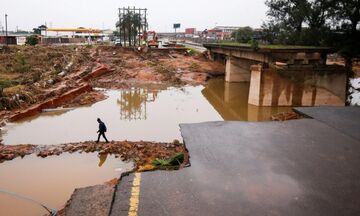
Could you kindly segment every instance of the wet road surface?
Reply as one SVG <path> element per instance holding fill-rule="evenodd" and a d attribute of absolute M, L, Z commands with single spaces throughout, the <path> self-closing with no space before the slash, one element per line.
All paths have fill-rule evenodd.
<path fill-rule="evenodd" d="M 255 123 L 243 122 L 215 122 L 181 125 L 181 131 L 190 154 L 191 166 L 179 171 L 162 171 L 141 173 L 141 180 L 139 202 L 137 211 L 138 215 L 298 215 L 360 215 L 360 206 L 357 199 L 360 195 L 360 186 L 358 182 L 360 175 L 359 169 L 360 161 L 360 141 L 353 138 L 317 120 L 311 119 L 303 119 L 294 121 L 280 122 Z M 127 215 L 126 211 L 113 208 L 113 215 Z M 119 183 L 118 188 L 127 187 L 132 184 L 123 184 Z M 131 181 L 133 175 L 124 178 L 125 181 Z M 119 200 L 115 200 L 113 207 L 117 206 Z M 122 202 L 122 210 L 127 209 Z"/>

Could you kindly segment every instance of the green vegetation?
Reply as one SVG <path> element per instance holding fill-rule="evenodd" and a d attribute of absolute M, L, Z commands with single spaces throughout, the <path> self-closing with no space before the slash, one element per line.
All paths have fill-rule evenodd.
<path fill-rule="evenodd" d="M 37 28 L 33 28 L 33 30 L 34 34 L 39 35 L 41 35 L 41 31 L 43 31 L 47 29 L 47 26 L 43 25 L 38 26 Z"/>
<path fill-rule="evenodd" d="M 200 53 L 196 50 L 192 48 L 187 47 L 187 51 L 186 49 L 187 55 L 192 56 L 199 54 Z"/>
<path fill-rule="evenodd" d="M 19 82 L 15 80 L 11 80 L 5 79 L 0 78 L 0 89 L 2 89 L 18 85 L 19 83 Z"/>
<path fill-rule="evenodd" d="M 36 35 L 32 35 L 27 37 L 26 38 L 26 42 L 24 42 L 28 45 L 32 45 L 33 46 L 39 43 L 39 40 L 37 36 Z"/>
<path fill-rule="evenodd" d="M 147 25 L 146 20 L 143 19 L 140 13 L 136 13 L 132 11 L 127 11 L 129 12 L 125 13 L 120 21 L 115 24 L 117 28 L 122 30 L 121 33 L 124 35 L 120 35 L 120 32 L 115 34 L 119 37 L 126 38 L 129 45 L 129 46 L 136 45 L 137 43 L 137 37 L 139 34 L 139 29 L 144 29 L 144 25 L 145 27 Z M 126 44 L 126 41 L 123 41 L 124 45 Z"/>
<path fill-rule="evenodd" d="M 354 76 L 352 69 L 352 58 L 356 58 L 360 57 L 360 31 L 357 27 L 360 21 L 360 7 L 359 0 L 348 0 L 344 1 L 330 0 L 266 0 L 265 4 L 269 7 L 267 14 L 269 21 L 263 24 L 263 39 L 271 44 L 276 44 L 316 46 L 325 46 L 337 48 L 339 54 L 345 58 L 345 66 L 348 72 L 347 76 L 350 78 Z M 348 90 L 350 86 L 348 80 L 347 85 Z M 347 89 L 346 94 L 349 94 Z"/>
<path fill-rule="evenodd" d="M 316 46 L 310 46 L 294 45 L 290 45 L 274 44 L 270 44 L 266 45 L 262 44 L 258 44 L 258 48 L 265 49 L 316 49 L 320 47 Z M 220 45 L 224 45 L 235 46 L 253 48 L 252 47 L 251 43 L 241 43 L 229 41 L 222 41 L 218 43 Z M 326 48 L 328 47 L 323 47 Z"/>
<path fill-rule="evenodd" d="M 13 65 L 13 70 L 16 72 L 20 72 L 22 73 L 30 71 L 31 67 L 27 62 L 25 57 L 22 52 L 17 52 L 15 56 L 15 62 L 16 62 L 14 66 Z"/>
<path fill-rule="evenodd" d="M 247 27 L 240 28 L 236 31 L 232 33 L 232 37 L 234 38 L 236 42 L 241 43 L 247 43 L 253 39 L 254 35 L 254 31 L 251 27 L 247 26 Z"/>
<path fill-rule="evenodd" d="M 179 169 L 180 165 L 184 162 L 184 153 L 178 153 L 172 157 L 168 159 L 156 159 L 151 163 L 159 169 Z"/>

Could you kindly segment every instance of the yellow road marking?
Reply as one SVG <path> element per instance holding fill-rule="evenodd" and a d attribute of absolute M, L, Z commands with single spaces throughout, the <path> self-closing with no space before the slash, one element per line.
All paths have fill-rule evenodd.
<path fill-rule="evenodd" d="M 135 173 L 135 177 L 134 178 L 132 187 L 131 192 L 130 203 L 130 207 L 128 212 L 128 216 L 137 216 L 138 214 L 139 197 L 140 193 L 141 174 L 142 173 Z"/>

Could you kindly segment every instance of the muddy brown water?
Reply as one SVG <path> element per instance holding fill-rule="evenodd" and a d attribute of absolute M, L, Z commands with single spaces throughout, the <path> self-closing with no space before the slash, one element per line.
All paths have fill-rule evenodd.
<path fill-rule="evenodd" d="M 247 104 L 249 83 L 225 83 L 223 79 L 213 79 L 208 82 L 206 86 L 187 86 L 182 88 L 153 85 L 130 89 L 105 91 L 109 98 L 90 106 L 57 112 L 49 112 L 13 123 L 8 124 L 4 129 L 2 136 L 4 145 L 17 144 L 58 144 L 96 139 L 98 126 L 95 118 L 100 117 L 106 124 L 108 129 L 107 136 L 110 140 L 150 141 L 167 142 L 177 139 L 182 140 L 179 128 L 179 123 L 192 123 L 208 121 L 234 120 L 251 121 L 263 121 L 270 120 L 271 115 L 292 109 L 287 107 L 258 107 Z M 102 183 L 120 175 L 115 169 L 119 168 L 124 170 L 129 168 L 129 164 L 122 163 L 119 159 L 109 156 L 103 166 L 99 167 L 99 159 L 97 154 L 64 154 L 44 159 L 38 158 L 33 155 L 0 164 L 0 189 L 4 189 L 30 197 L 45 203 L 56 209 L 60 208 L 69 198 L 75 188 L 88 186 Z M 46 212 L 38 206 L 26 201 L 0 193 L 0 215 L 41 215 Z"/>
<path fill-rule="evenodd" d="M 248 83 L 224 83 L 223 79 L 213 79 L 205 86 L 189 86 L 181 88 L 157 86 L 150 86 L 117 91 L 106 91 L 109 98 L 88 107 L 83 107 L 62 112 L 53 112 L 43 113 L 37 116 L 13 123 L 8 124 L 4 129 L 3 136 L 3 143 L 8 145 L 15 144 L 58 144 L 70 142 L 78 142 L 86 140 L 95 140 L 97 136 L 96 132 L 98 128 L 96 117 L 100 118 L 106 123 L 108 131 L 106 135 L 111 140 L 122 140 L 139 141 L 139 140 L 168 142 L 177 139 L 182 140 L 178 124 L 183 123 L 192 123 L 208 121 L 230 120 L 253 121 L 261 121 L 270 120 L 271 115 L 292 109 L 287 107 L 260 107 L 249 105 L 247 101 L 249 85 Z"/>
<path fill-rule="evenodd" d="M 72 154 L 65 153 L 60 156 L 50 157 L 43 159 L 39 158 L 34 155 L 28 156 L 23 159 L 19 158 L 0 164 L 0 190 L 3 189 L 25 196 L 30 197 L 51 207 L 57 209 L 61 208 L 70 197 L 75 188 L 84 187 L 103 183 L 119 176 L 122 171 L 131 170 L 132 166 L 130 163 L 125 163 L 111 155 L 99 157 L 96 153 L 86 154 L 76 153 Z M 34 216 L 43 215 L 47 212 L 37 204 L 6 194 L 0 192 L 0 216 L 17 216 L 28 215 Z"/>

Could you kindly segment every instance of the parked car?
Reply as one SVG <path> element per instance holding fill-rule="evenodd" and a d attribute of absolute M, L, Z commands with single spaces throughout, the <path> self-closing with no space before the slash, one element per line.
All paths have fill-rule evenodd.
<path fill-rule="evenodd" d="M 114 42 L 114 45 L 117 46 L 122 46 L 121 40 L 120 39 L 116 39 Z"/>

